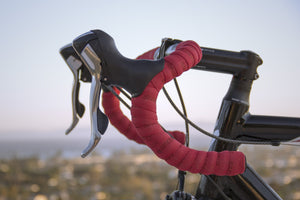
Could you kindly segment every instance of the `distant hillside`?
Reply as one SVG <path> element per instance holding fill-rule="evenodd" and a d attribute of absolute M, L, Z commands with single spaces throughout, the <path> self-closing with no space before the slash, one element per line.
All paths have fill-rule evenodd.
<path fill-rule="evenodd" d="M 21 157 L 26 157 L 34 155 L 44 158 L 51 156 L 59 152 L 61 152 L 63 156 L 71 158 L 74 157 L 80 157 L 81 151 L 85 148 L 89 141 L 91 132 L 89 128 L 77 128 L 66 137 L 64 130 L 47 132 L 23 132 L 1 133 L 0 136 L 0 158 Z M 118 132 L 117 130 L 110 126 L 95 149 L 95 150 L 103 155 L 108 156 L 115 151 L 120 150 L 139 149 L 148 148 L 143 145 L 139 145 L 134 142 L 129 140 Z M 190 131 L 190 145 L 194 148 L 203 148 L 208 147 L 211 139 L 191 128 Z M 165 126 L 167 130 L 185 130 L 184 125 L 174 124 L 176 123 Z M 207 130 L 211 131 L 213 124 L 211 123 L 207 123 L 202 126 Z"/>

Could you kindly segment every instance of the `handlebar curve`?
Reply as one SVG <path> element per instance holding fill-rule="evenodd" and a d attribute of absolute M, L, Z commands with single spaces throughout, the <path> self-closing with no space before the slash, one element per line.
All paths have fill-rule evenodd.
<path fill-rule="evenodd" d="M 103 84 L 122 87 L 128 91 L 133 95 L 131 111 L 132 121 L 132 130 L 136 129 L 138 135 L 140 139 L 139 142 L 145 143 L 160 158 L 164 160 L 171 165 L 183 171 L 188 171 L 194 173 L 199 173 L 207 175 L 212 174 L 223 176 L 231 176 L 243 173 L 245 169 L 245 157 L 243 153 L 234 151 L 212 152 L 199 151 L 185 146 L 173 138 L 162 129 L 158 122 L 156 111 L 156 102 L 159 91 L 162 89 L 163 85 L 199 63 L 202 57 L 202 53 L 201 49 L 195 41 L 186 41 L 178 44 L 175 51 L 162 59 L 155 61 L 151 61 L 153 57 L 146 60 L 131 60 L 126 58 L 119 53 L 112 38 L 107 34 L 102 31 L 95 30 L 76 38 L 73 42 L 73 46 L 79 55 L 87 50 L 91 52 L 90 57 L 100 61 L 96 67 L 99 68 L 99 74 L 95 74 Z M 146 58 L 142 56 L 138 58 Z"/>
<path fill-rule="evenodd" d="M 164 160 L 169 164 L 183 171 L 189 171 L 193 173 L 199 173 L 208 175 L 211 174 L 222 176 L 226 175 L 231 176 L 243 173 L 245 169 L 245 158 L 243 153 L 234 151 L 212 152 L 199 151 L 187 147 L 175 140 L 165 133 L 157 121 L 156 108 L 156 102 L 157 96 L 163 85 L 200 62 L 202 55 L 200 47 L 194 41 L 185 41 L 177 45 L 175 52 L 165 58 L 165 65 L 163 71 L 156 75 L 147 86 L 141 95 L 132 99 L 132 107 L 131 111 L 133 123 L 146 144 L 150 147 L 157 156 Z M 144 58 L 153 59 L 153 50 L 138 57 L 138 59 Z"/>

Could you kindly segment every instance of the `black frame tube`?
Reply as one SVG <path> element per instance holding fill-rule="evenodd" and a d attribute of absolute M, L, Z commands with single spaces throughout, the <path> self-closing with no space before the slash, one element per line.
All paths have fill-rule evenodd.
<path fill-rule="evenodd" d="M 241 120 L 242 124 L 237 132 L 236 138 L 240 140 L 251 141 L 260 141 L 273 142 L 274 144 L 282 142 L 287 142 L 299 137 L 300 129 L 300 118 L 290 117 L 270 116 L 256 115 L 252 115 L 248 113 Z"/>
<path fill-rule="evenodd" d="M 258 78 L 257 67 L 262 64 L 262 59 L 256 54 L 250 51 L 245 51 L 237 52 L 208 48 L 202 48 L 203 58 L 193 69 L 203 70 L 215 72 L 225 73 L 233 75 L 231 83 L 227 93 L 223 99 L 214 131 L 215 135 L 227 138 L 251 141 L 263 141 L 274 142 L 274 145 L 278 145 L 279 142 L 291 140 L 300 136 L 300 118 L 295 118 L 268 116 L 251 115 L 249 112 L 249 97 L 253 81 Z M 232 199 L 281 199 L 277 193 L 247 164 L 246 170 L 243 174 L 236 176 L 210 176 L 220 187 L 224 193 Z M 223 199 L 216 191 L 215 186 L 204 176 L 202 176 L 195 195 L 196 199 L 202 197 L 209 199 Z M 237 150 L 239 145 L 213 139 L 209 149 L 211 151 Z"/>

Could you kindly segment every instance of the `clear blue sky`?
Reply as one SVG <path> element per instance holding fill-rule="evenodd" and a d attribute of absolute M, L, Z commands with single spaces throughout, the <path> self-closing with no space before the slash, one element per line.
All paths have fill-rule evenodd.
<path fill-rule="evenodd" d="M 281 0 L 269 1 L 252 0 L 240 1 L 235 0 L 223 1 L 213 0 L 209 1 L 193 0 L 187 1 L 171 0 L 163 1 L 159 0 L 149 1 L 134 0 L 124 1 L 106 1 L 102 0 L 88 1 L 64 1 L 60 0 L 42 1 L 34 0 L 20 1 L 11 0 L 2 2 L 0 8 L 1 45 L 0 52 L 1 63 L 0 134 L 12 131 L 41 131 L 61 130 L 62 134 L 71 122 L 71 89 L 73 77 L 67 66 L 59 54 L 59 48 L 70 42 L 79 35 L 92 29 L 101 29 L 112 35 L 121 53 L 127 57 L 134 58 L 143 52 L 159 45 L 162 37 L 171 37 L 185 40 L 190 39 L 194 40 L 201 46 L 225 49 L 237 51 L 242 50 L 251 50 L 259 54 L 265 62 L 259 69 L 260 78 L 254 84 L 250 101 L 252 114 L 284 115 L 300 117 L 300 94 L 299 90 L 300 82 L 300 66 L 299 62 L 300 42 L 300 1 Z M 179 79 L 191 118 L 198 122 L 215 120 L 222 98 L 226 91 L 230 79 L 228 75 L 215 74 L 199 71 L 191 73 L 186 73 Z M 170 123 L 178 120 L 161 96 L 159 110 L 159 118 L 162 123 Z M 82 89 L 80 99 L 88 107 L 89 86 L 85 85 Z M 85 116 L 78 126 L 83 127 L 89 126 L 89 115 L 85 112 Z"/>

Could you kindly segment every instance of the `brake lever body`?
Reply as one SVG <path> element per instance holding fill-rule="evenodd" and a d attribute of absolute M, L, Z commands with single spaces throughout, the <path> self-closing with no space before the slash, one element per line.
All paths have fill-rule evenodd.
<path fill-rule="evenodd" d="M 99 30 L 94 30 L 81 35 L 73 40 L 73 47 L 84 63 L 92 76 L 92 82 L 90 96 L 90 109 L 92 132 L 91 139 L 87 148 L 83 151 L 81 156 L 84 157 L 92 151 L 100 140 L 101 136 L 105 131 L 108 125 L 108 118 L 99 108 L 99 101 L 101 88 L 101 84 L 119 86 L 127 90 L 133 96 L 137 96 L 142 93 L 142 92 L 146 86 L 155 75 L 163 69 L 164 64 L 164 60 L 162 59 L 158 61 L 148 60 L 132 60 L 126 58 L 119 53 L 112 38 L 104 32 Z"/>
<path fill-rule="evenodd" d="M 73 47 L 82 58 L 82 53 L 87 47 L 93 51 L 93 55 L 95 59 L 98 59 L 102 62 L 101 65 L 102 68 L 100 73 L 101 81 L 106 85 L 118 86 L 124 89 L 130 93 L 133 97 L 138 96 L 142 93 L 147 85 L 153 78 L 156 75 L 163 70 L 164 66 L 164 59 L 155 60 L 137 60 L 129 59 L 123 56 L 118 50 L 112 37 L 106 33 L 102 31 L 98 30 L 92 30 L 76 38 L 73 42 Z"/>

